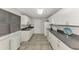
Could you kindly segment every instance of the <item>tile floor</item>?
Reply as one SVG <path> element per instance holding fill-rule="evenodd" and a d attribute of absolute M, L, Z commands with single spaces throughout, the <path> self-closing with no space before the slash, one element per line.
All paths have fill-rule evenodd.
<path fill-rule="evenodd" d="M 47 38 L 43 35 L 39 34 L 34 34 L 30 40 L 28 41 L 21 42 L 21 46 L 20 46 L 19 50 L 52 50 L 52 49 L 48 41 L 47 42 Z"/>

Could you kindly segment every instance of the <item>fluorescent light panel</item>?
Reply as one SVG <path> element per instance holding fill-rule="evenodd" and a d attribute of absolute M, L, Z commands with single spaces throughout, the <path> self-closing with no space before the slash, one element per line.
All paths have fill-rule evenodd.
<path fill-rule="evenodd" d="M 37 11 L 37 13 L 41 15 L 42 13 L 43 15 L 43 9 L 42 8 L 38 8 Z"/>

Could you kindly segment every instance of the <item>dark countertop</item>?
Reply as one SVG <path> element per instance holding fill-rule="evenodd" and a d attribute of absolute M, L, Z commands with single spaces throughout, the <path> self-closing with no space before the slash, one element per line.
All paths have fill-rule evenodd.
<path fill-rule="evenodd" d="M 52 32 L 49 28 L 48 30 L 58 38 L 69 47 L 72 49 L 77 50 L 79 50 L 79 35 L 71 34 L 73 35 L 68 36 L 68 39 L 67 36 L 64 34 L 62 34 L 56 31 L 52 30 Z"/>
<path fill-rule="evenodd" d="M 21 29 L 21 31 L 28 31 L 34 28 L 35 27 L 28 27 Z"/>

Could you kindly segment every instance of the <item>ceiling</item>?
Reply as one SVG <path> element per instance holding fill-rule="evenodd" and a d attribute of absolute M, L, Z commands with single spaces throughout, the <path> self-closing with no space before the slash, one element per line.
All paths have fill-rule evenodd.
<path fill-rule="evenodd" d="M 45 18 L 50 16 L 57 12 L 57 11 L 61 9 L 62 8 L 43 8 L 44 10 L 42 15 L 38 14 L 37 12 L 37 8 L 14 8 L 21 13 L 21 14 L 26 15 L 33 18 L 41 18 L 39 17 Z"/>

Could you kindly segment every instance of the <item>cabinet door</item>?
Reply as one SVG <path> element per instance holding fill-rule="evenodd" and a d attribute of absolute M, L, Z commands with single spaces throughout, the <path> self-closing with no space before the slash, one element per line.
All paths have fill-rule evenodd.
<path fill-rule="evenodd" d="M 11 32 L 15 32 L 19 30 L 20 30 L 20 16 L 14 15 L 15 14 L 10 14 L 10 32 L 13 33 Z"/>
<path fill-rule="evenodd" d="M 10 48 L 11 50 L 15 50 L 19 48 L 20 44 L 21 36 L 20 37 L 20 32 L 19 31 L 14 33 L 13 33 L 9 36 L 10 44 Z"/>
<path fill-rule="evenodd" d="M 58 39 L 53 33 L 49 32 L 49 41 L 53 49 L 58 50 L 60 46 L 59 45 Z"/>
<path fill-rule="evenodd" d="M 26 15 L 21 15 L 21 25 L 27 25 L 29 21 L 29 17 L 25 16 Z"/>
<path fill-rule="evenodd" d="M 11 50 L 15 50 L 19 48 L 20 44 L 20 38 L 18 36 L 16 37 L 11 38 L 11 42 L 10 40 L 11 44 Z"/>
<path fill-rule="evenodd" d="M 48 37 L 47 35 L 48 40 L 50 43 L 53 49 L 56 49 L 57 44 L 56 41 L 55 36 L 50 32 L 48 32 Z"/>
<path fill-rule="evenodd" d="M 8 38 L 7 38 L 0 40 L 0 50 L 9 50 L 9 42 Z"/>
<path fill-rule="evenodd" d="M 52 38 L 52 43 L 53 49 L 57 50 L 55 49 L 57 49 L 57 44 L 58 44 L 57 40 L 58 38 L 54 35 L 52 33 L 53 40 Z"/>
<path fill-rule="evenodd" d="M 29 31 L 21 31 L 21 41 L 28 41 L 30 36 L 30 35 Z"/>
<path fill-rule="evenodd" d="M 50 32 L 48 30 L 47 38 L 50 43 L 51 35 L 50 37 Z"/>

